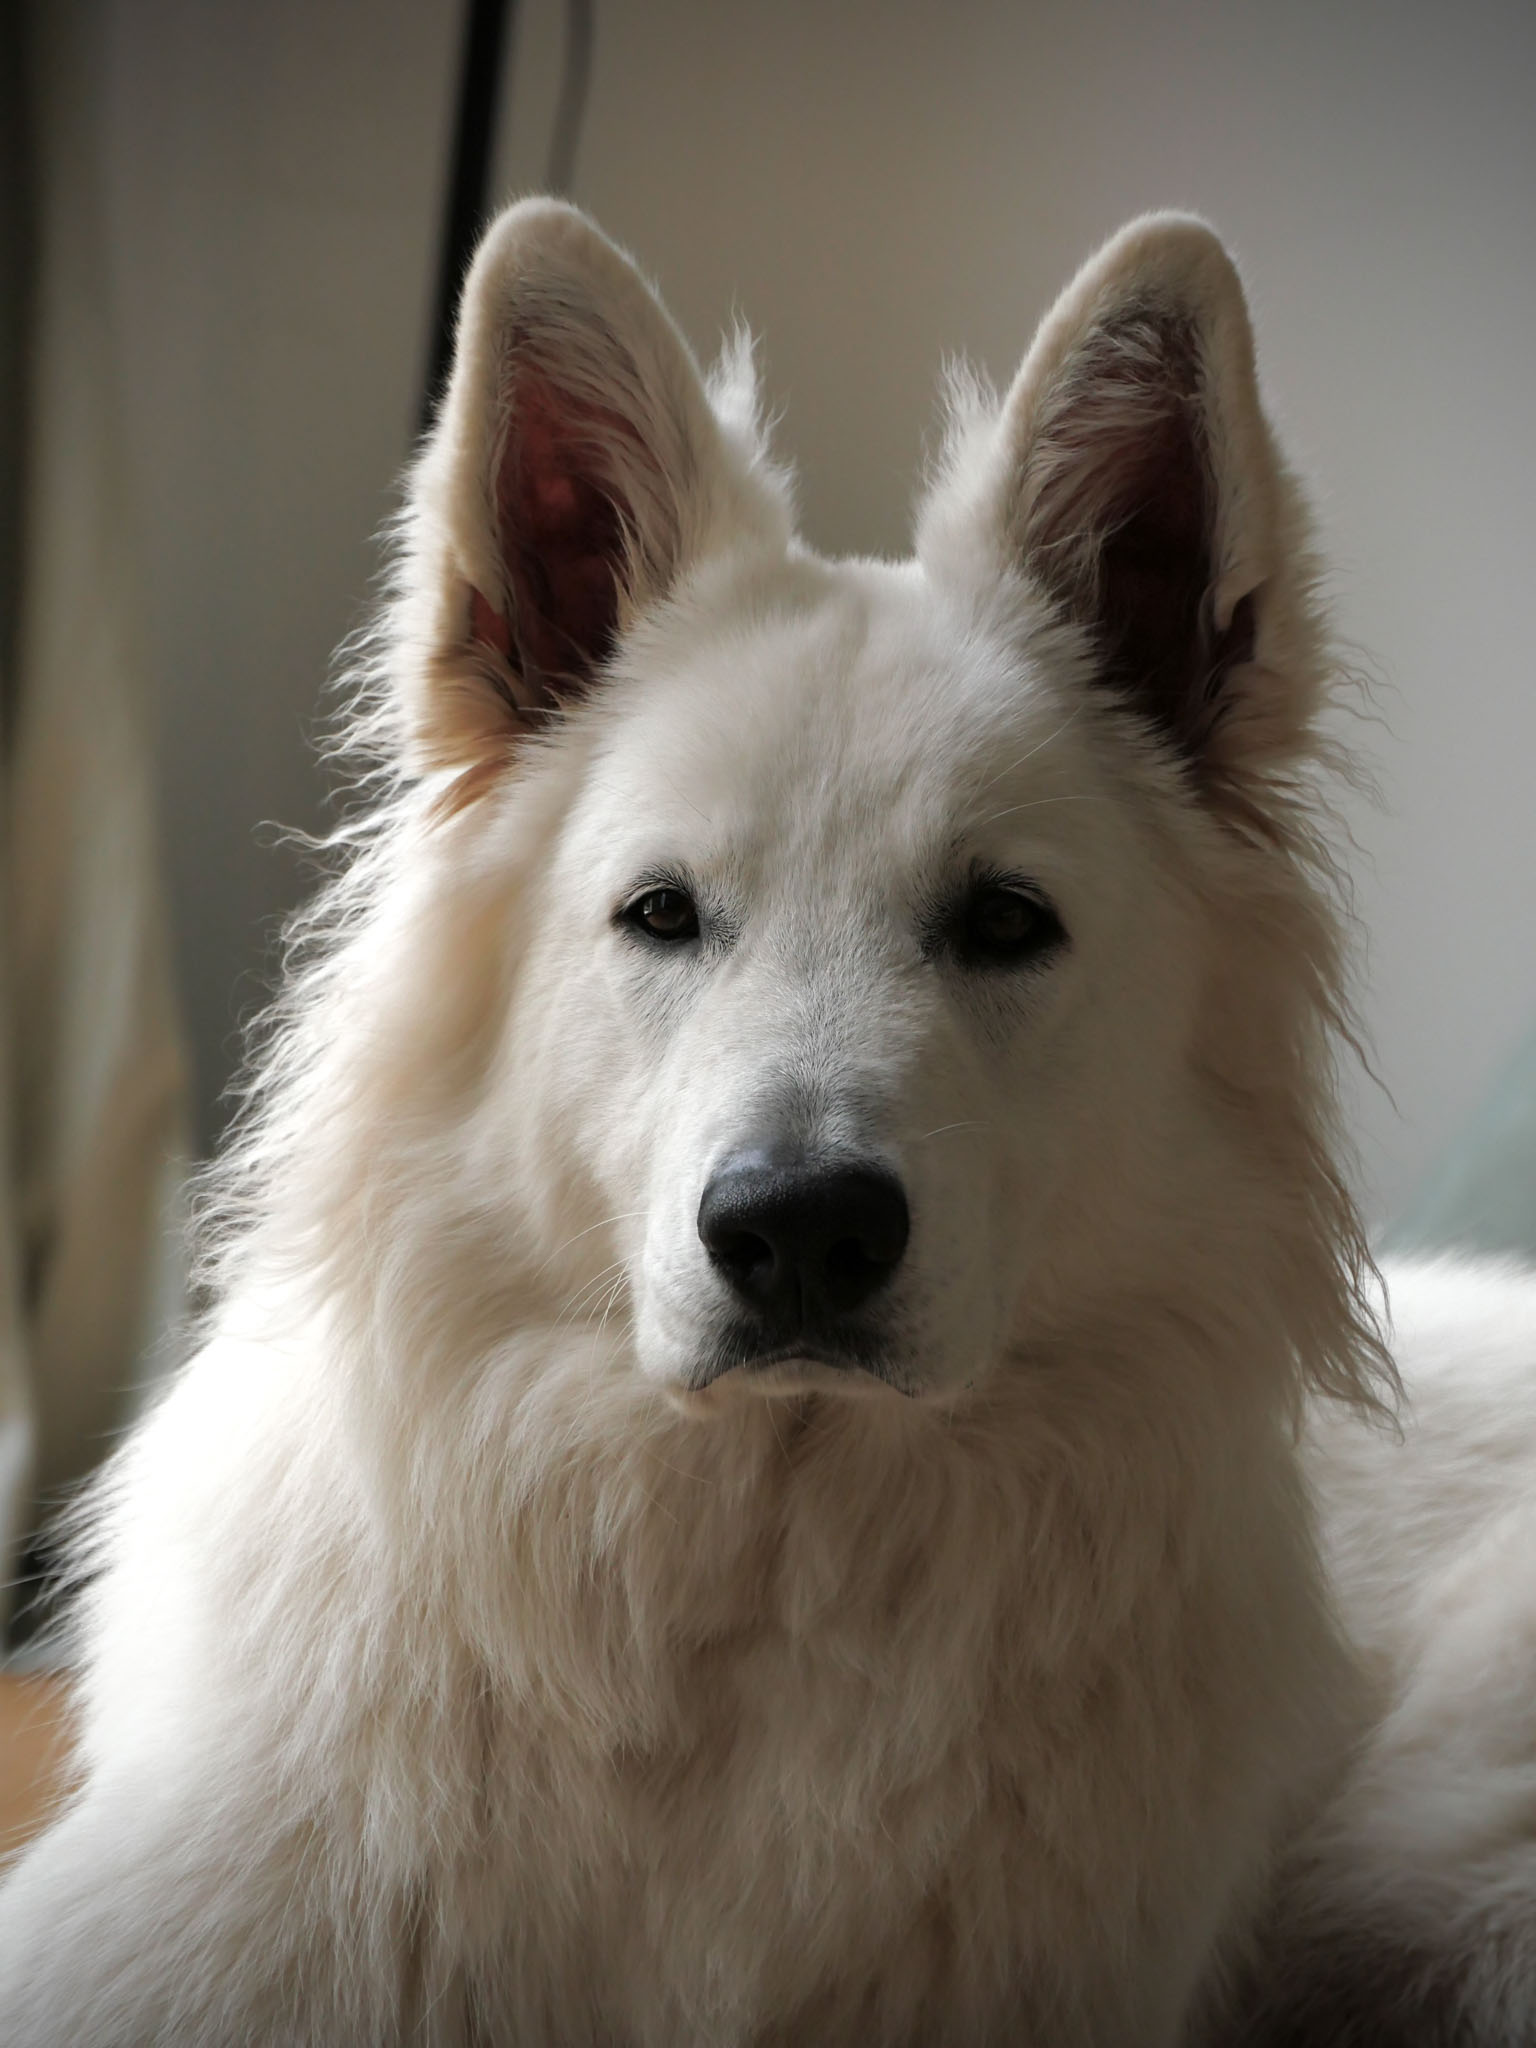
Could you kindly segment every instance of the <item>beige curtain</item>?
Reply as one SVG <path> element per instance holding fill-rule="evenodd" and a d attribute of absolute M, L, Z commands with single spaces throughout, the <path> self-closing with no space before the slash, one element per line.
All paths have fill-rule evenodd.
<path fill-rule="evenodd" d="M 170 983 L 149 767 L 149 698 L 137 620 L 134 498 L 110 317 L 99 86 L 103 47 L 97 6 L 53 0 L 32 10 L 35 243 L 18 621 L 0 824 L 0 1055 L 8 1082 L 0 1197 L 0 1537 L 10 1561 L 35 1518 L 104 1454 L 142 1387 L 158 1336 L 176 1317 L 181 1288 L 176 1209 L 186 1151 L 184 1060 Z"/>

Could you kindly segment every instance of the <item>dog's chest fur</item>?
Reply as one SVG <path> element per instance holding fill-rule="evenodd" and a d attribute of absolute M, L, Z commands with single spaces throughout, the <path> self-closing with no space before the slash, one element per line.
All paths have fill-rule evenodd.
<path fill-rule="evenodd" d="M 917 1431 L 893 1431 L 867 1408 L 804 1403 L 746 1410 L 716 1430 L 685 1423 L 602 1458 L 592 1449 L 524 1496 L 513 1526 L 515 1632 L 524 1664 L 488 1680 L 465 1768 L 482 1770 L 477 1827 L 443 1873 L 466 1946 L 441 1964 L 495 2029 L 563 2029 L 585 2012 L 593 2040 L 758 2042 L 764 2014 L 785 2016 L 783 2038 L 982 2042 L 1024 2027 L 1040 2038 L 1169 2039 L 1213 1940 L 1238 1933 L 1306 1745 L 1320 1735 L 1300 1707 L 1331 1647 L 1299 1583 L 1283 1466 L 1268 1470 L 1259 1444 L 1218 1528 L 1193 1485 L 1106 1525 L 1101 1499 L 1138 1462 L 1135 1426 L 1115 1453 L 1062 1461 L 1070 1431 L 1037 1400 Z M 1296 1691 L 1275 1684 L 1274 1631 L 1291 1635 Z M 1269 1770 L 1253 1772 L 1255 1724 L 1268 1728 Z M 1121 1960 L 1085 1976 L 1077 1963 L 1088 1952 Z M 1239 1755 L 1224 1731 L 1248 1730 Z"/>

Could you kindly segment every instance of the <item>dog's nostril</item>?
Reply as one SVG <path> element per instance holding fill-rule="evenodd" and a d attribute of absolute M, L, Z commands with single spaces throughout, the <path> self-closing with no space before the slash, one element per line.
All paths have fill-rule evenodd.
<path fill-rule="evenodd" d="M 855 1286 L 872 1274 L 875 1281 L 893 1261 L 874 1248 L 868 1247 L 857 1238 L 849 1237 L 834 1243 L 826 1252 L 826 1271 L 836 1282 Z"/>
<path fill-rule="evenodd" d="M 772 1267 L 774 1260 L 773 1246 L 765 1239 L 745 1230 L 721 1233 L 709 1247 L 712 1257 L 733 1274 L 746 1278 Z"/>
<path fill-rule="evenodd" d="M 768 1148 L 752 1148 L 729 1157 L 713 1175 L 699 1204 L 698 1231 L 713 1263 L 739 1296 L 787 1332 L 857 1307 L 889 1279 L 903 1257 L 909 1232 L 909 1213 L 901 1184 L 887 1168 L 873 1162 L 834 1161 Z"/>

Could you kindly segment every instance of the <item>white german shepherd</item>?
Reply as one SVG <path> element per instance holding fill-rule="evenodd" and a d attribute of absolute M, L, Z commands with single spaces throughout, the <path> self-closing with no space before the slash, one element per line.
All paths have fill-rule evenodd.
<path fill-rule="evenodd" d="M 312 924 L 218 1201 L 218 1305 L 206 1347 L 120 1456 L 95 1508 L 83 1639 L 81 1787 L 9 1879 L 0 1916 L 6 2048 L 387 2044 L 720 2048 L 788 2044 L 1508 2043 L 1536 2038 L 1536 1303 L 1514 1275 L 1410 1277 L 1398 1301 L 1427 1320 L 1422 1399 L 1400 1433 L 1368 1255 L 1336 1161 L 1331 1063 L 1342 1024 L 1339 933 L 1314 784 L 1330 667 L 1300 503 L 1261 414 L 1241 287 L 1208 229 L 1172 216 L 1133 224 L 1069 288 L 1002 402 L 960 383 L 909 563 L 824 562 L 797 542 L 739 346 L 710 383 L 632 265 L 572 209 L 533 201 L 501 217 L 470 275 L 451 392 L 412 481 L 394 600 L 367 660 L 366 736 L 384 749 L 378 804 Z"/>

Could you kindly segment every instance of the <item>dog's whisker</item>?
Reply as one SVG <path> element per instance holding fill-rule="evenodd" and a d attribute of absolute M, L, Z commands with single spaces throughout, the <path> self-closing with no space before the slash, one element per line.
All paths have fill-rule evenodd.
<path fill-rule="evenodd" d="M 578 1317 L 590 1301 L 595 1302 L 610 1283 L 613 1270 L 613 1266 L 607 1266 L 586 1280 L 581 1287 L 568 1296 L 557 1314 L 555 1326 Z"/>
<path fill-rule="evenodd" d="M 637 1208 L 631 1210 L 616 1212 L 574 1233 L 552 1249 L 533 1271 L 531 1278 L 537 1280 L 554 1261 L 574 1244 L 597 1231 L 608 1228 L 617 1223 L 633 1219 L 644 1214 L 644 1210 Z"/>
<path fill-rule="evenodd" d="M 625 1273 L 623 1262 L 614 1262 L 590 1277 L 576 1293 L 569 1297 L 557 1316 L 553 1327 L 558 1329 L 567 1324 L 597 1314 L 597 1303 L 606 1297 L 610 1299 L 624 1283 Z"/>
<path fill-rule="evenodd" d="M 688 1470 L 683 1467 L 677 1466 L 653 1453 L 653 1462 L 665 1470 L 682 1479 L 707 1487 L 712 1488 L 718 1485 L 717 1479 L 709 1474 Z"/>
<path fill-rule="evenodd" d="M 775 1402 L 770 1398 L 766 1405 L 768 1423 L 777 1445 L 783 1461 L 787 1467 L 791 1462 L 789 1449 L 778 1427 Z"/>
<path fill-rule="evenodd" d="M 1053 743 L 1078 721 L 1083 712 L 1083 706 L 1078 706 L 1073 709 L 1053 730 L 1007 766 L 989 777 L 980 787 L 978 794 L 982 794 L 1015 772 Z"/>
<path fill-rule="evenodd" d="M 1108 799 L 1100 793 L 1076 793 L 1041 797 L 1027 800 L 998 811 L 980 822 L 983 827 L 997 822 L 1005 818 L 1030 810 L 1059 804 L 1104 802 Z"/>
<path fill-rule="evenodd" d="M 598 1317 L 597 1333 L 600 1338 L 606 1333 L 610 1319 L 622 1299 L 626 1283 L 626 1274 L 621 1270 L 612 1283 L 608 1290 Z"/>

